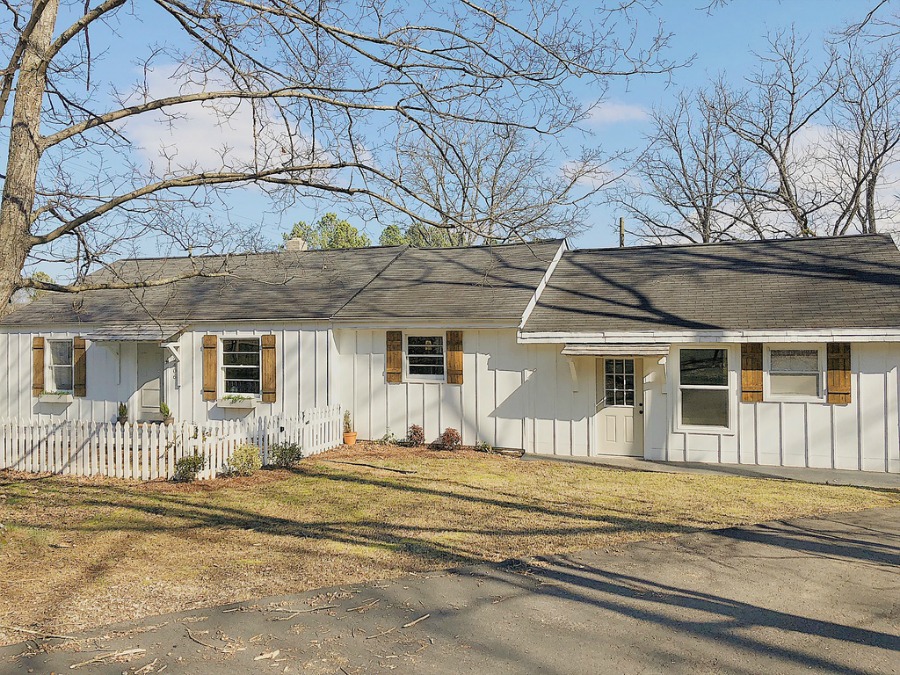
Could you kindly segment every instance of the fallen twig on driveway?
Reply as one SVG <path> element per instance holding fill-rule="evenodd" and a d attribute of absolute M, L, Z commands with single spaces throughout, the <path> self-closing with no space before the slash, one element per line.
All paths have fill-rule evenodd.
<path fill-rule="evenodd" d="M 89 660 L 82 662 L 70 665 L 69 669 L 76 669 L 88 665 L 103 663 L 108 659 L 113 659 L 113 660 L 125 657 L 135 656 L 146 652 L 146 650 L 141 648 L 135 648 L 121 651 L 111 652 L 105 654 L 99 655 Z"/>
<path fill-rule="evenodd" d="M 23 628 L 14 626 L 10 626 L 0 625 L 0 628 L 20 632 L 25 633 L 47 639 L 77 640 L 77 638 L 71 636 L 59 635 L 41 632 Z"/>
<path fill-rule="evenodd" d="M 403 624 L 402 628 L 409 628 L 429 618 L 431 614 L 426 614 L 404 625 Z"/>

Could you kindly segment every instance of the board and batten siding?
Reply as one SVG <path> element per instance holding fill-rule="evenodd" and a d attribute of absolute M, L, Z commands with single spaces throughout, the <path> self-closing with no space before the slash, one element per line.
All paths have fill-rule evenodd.
<path fill-rule="evenodd" d="M 135 343 L 92 343 L 85 352 L 87 389 L 85 397 L 75 397 L 71 403 L 53 403 L 41 401 L 32 395 L 32 353 L 33 337 L 38 336 L 48 340 L 68 340 L 80 335 L 76 330 L 54 330 L 50 331 L 0 331 L 0 356 L 3 360 L 4 373 L 0 389 L 0 417 L 40 421 L 49 421 L 53 419 L 95 421 L 110 421 L 115 419 L 119 402 L 126 402 L 131 408 L 131 397 L 135 393 L 137 378 L 137 352 Z"/>
<path fill-rule="evenodd" d="M 647 425 L 653 428 L 654 443 L 645 444 L 645 458 L 673 461 L 717 462 L 738 464 L 900 472 L 900 416 L 897 409 L 900 396 L 900 343 L 873 342 L 851 344 L 851 403 L 844 405 L 834 405 L 821 402 L 740 402 L 740 345 L 715 345 L 729 349 L 732 385 L 733 427 L 728 433 L 694 432 L 678 427 L 676 416 L 677 378 L 670 376 L 668 384 L 645 388 L 648 396 Z M 667 433 L 660 435 L 658 416 L 648 408 L 666 409 Z M 674 347 L 669 357 L 670 368 L 677 367 L 679 347 Z M 711 347 L 710 343 L 682 346 Z"/>
<path fill-rule="evenodd" d="M 171 407 L 176 420 L 194 421 L 232 419 L 241 419 L 251 416 L 297 416 L 304 410 L 324 406 L 330 404 L 328 388 L 330 360 L 333 349 L 328 322 L 261 322 L 257 324 L 207 324 L 195 326 L 178 339 L 181 361 L 177 386 L 173 374 L 167 378 L 167 396 L 177 404 Z M 264 335 L 275 335 L 276 399 L 274 403 L 258 403 L 250 412 L 219 408 L 215 401 L 203 401 L 203 383 L 202 344 L 204 335 L 212 335 L 218 338 L 260 338 Z M 225 396 L 222 387 L 221 341 L 218 350 L 217 370 L 219 375 L 218 398 Z"/>
<path fill-rule="evenodd" d="M 587 456 L 592 425 L 591 419 L 595 405 L 595 376 L 592 363 L 579 364 L 580 391 L 574 392 L 568 364 L 560 354 L 560 345 L 525 345 L 517 342 L 515 329 L 463 329 L 463 383 L 459 385 L 433 382 L 387 383 L 387 331 L 381 330 L 336 329 L 335 336 L 338 354 L 335 383 L 337 400 L 352 412 L 354 427 L 361 439 L 378 439 L 390 432 L 402 439 L 412 424 L 421 425 L 429 442 L 438 438 L 445 428 L 452 427 L 460 431 L 463 443 L 470 446 L 481 440 L 497 447 L 524 448 L 532 452 Z"/>
<path fill-rule="evenodd" d="M 298 416 L 301 411 L 330 404 L 328 388 L 330 362 L 334 351 L 328 322 L 230 324 L 202 325 L 181 335 L 177 341 L 180 364 L 167 352 L 163 378 L 163 396 L 177 421 L 196 422 L 274 415 Z M 45 403 L 32 395 L 32 340 L 36 335 L 48 340 L 73 338 L 86 331 L 72 330 L 0 331 L 0 351 L 5 359 L 6 374 L 0 387 L 0 417 L 47 421 L 55 419 L 103 422 L 115 420 L 119 402 L 126 403 L 133 416 L 139 405 L 137 386 L 137 342 L 88 341 L 86 352 L 87 389 L 85 398 L 77 397 L 70 403 Z M 260 403 L 250 412 L 218 408 L 215 401 L 202 401 L 202 339 L 208 334 L 221 338 L 275 335 L 277 390 L 275 403 Z M 217 368 L 221 372 L 221 359 Z"/>

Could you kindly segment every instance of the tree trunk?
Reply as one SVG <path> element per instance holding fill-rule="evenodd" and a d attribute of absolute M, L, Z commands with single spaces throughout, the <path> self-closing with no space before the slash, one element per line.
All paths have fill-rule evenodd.
<path fill-rule="evenodd" d="M 865 205 L 866 211 L 866 222 L 862 231 L 872 234 L 877 232 L 876 213 L 876 194 L 878 179 L 878 173 L 874 172 L 867 181 L 866 190 L 866 201 Z"/>
<path fill-rule="evenodd" d="M 7 171 L 0 207 L 0 317 L 11 310 L 10 299 L 17 288 L 23 266 L 30 249 L 30 236 L 31 216 L 34 206 L 38 168 L 41 156 L 40 137 L 41 107 L 46 85 L 46 66 L 44 58 L 51 43 L 58 7 L 58 0 L 51 0 L 46 5 L 23 54 L 16 87 L 11 119 Z"/>

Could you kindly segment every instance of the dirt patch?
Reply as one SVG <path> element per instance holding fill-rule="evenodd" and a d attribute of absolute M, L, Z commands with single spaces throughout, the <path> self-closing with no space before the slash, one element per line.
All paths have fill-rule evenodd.
<path fill-rule="evenodd" d="M 630 541 L 663 537 L 690 531 L 900 503 L 898 493 L 735 477 L 638 473 L 574 464 L 524 461 L 465 450 L 452 452 L 363 444 L 304 459 L 294 470 L 264 470 L 251 477 L 181 484 L 0 473 L 0 642 L 20 642 L 26 635 L 9 627 L 61 634 L 133 618 L 271 595 L 284 594 L 464 564 L 611 546 Z"/>

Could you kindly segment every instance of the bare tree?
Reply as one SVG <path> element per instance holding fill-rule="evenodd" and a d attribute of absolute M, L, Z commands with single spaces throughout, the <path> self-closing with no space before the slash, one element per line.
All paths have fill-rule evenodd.
<path fill-rule="evenodd" d="M 453 145 L 467 159 L 466 163 L 446 162 L 434 146 L 423 146 L 412 137 L 400 145 L 399 156 L 402 160 L 404 184 L 431 204 L 439 205 L 440 225 L 456 233 L 453 239 L 459 245 L 471 245 L 487 241 L 526 240 L 555 235 L 570 236 L 583 230 L 592 196 L 599 191 L 612 175 L 606 168 L 613 158 L 605 158 L 598 150 L 586 150 L 559 168 L 554 144 L 537 142 L 516 126 L 481 127 L 465 123 L 447 131 Z M 432 223 L 413 216 L 412 225 L 416 231 L 428 232 Z M 476 227 L 458 225 L 478 223 Z"/>
<path fill-rule="evenodd" d="M 587 112 L 566 85 L 575 77 L 594 81 L 600 91 L 610 78 L 668 70 L 659 56 L 668 36 L 651 34 L 641 47 L 635 32 L 637 3 L 613 4 L 584 16 L 560 0 L 531 0 L 515 7 L 500 1 L 481 6 L 470 0 L 401 5 L 379 0 L 355 3 L 318 0 L 99 0 L 95 6 L 62 0 L 3 0 L 0 4 L 0 56 L 8 65 L 0 74 L 0 127 L 9 144 L 0 208 L 0 307 L 21 287 L 73 292 L 97 285 L 83 282 L 85 274 L 121 252 L 126 243 L 153 240 L 187 251 L 226 249 L 235 236 L 252 237 L 253 232 L 211 225 L 210 214 L 226 211 L 222 195 L 252 184 L 268 193 L 274 203 L 287 207 L 301 200 L 331 198 L 366 204 L 376 215 L 386 210 L 429 225 L 515 237 L 535 219 L 497 213 L 491 199 L 454 204 L 409 186 L 410 147 L 423 149 L 439 163 L 428 170 L 437 176 L 455 175 L 468 195 L 480 168 L 457 132 L 463 124 L 482 137 L 496 131 L 529 140 L 559 138 L 578 124 Z M 201 104 L 223 123 L 246 119 L 242 153 L 224 143 L 212 161 L 185 160 L 176 146 L 151 163 L 136 157 L 135 120 L 160 117 L 174 127 Z M 140 22 L 152 12 L 168 20 L 169 42 L 152 48 L 137 62 L 145 77 L 133 83 L 104 79 L 100 53 L 92 54 L 91 37 L 115 35 L 115 22 Z M 67 261 L 79 271 L 71 284 L 52 284 L 22 275 L 23 266 L 33 260 Z M 160 92 L 153 75 L 161 70 L 170 73 L 169 91 Z M 560 190 L 529 196 L 554 202 Z M 225 274 L 228 270 L 199 268 L 194 274 Z M 590 153 L 581 172 L 594 172 Z"/>
<path fill-rule="evenodd" d="M 900 211 L 896 200 L 882 199 L 892 182 L 890 169 L 897 162 L 900 143 L 900 116 L 897 103 L 900 92 L 895 45 L 879 42 L 874 48 L 857 40 L 831 46 L 822 65 L 813 64 L 802 40 L 791 30 L 770 38 L 770 52 L 760 57 L 760 65 L 743 87 L 735 87 L 721 76 L 711 91 L 681 97 L 673 110 L 655 112 L 648 148 L 632 168 L 633 182 L 617 189 L 617 199 L 638 225 L 634 233 L 647 240 L 717 241 L 734 238 L 836 235 L 878 231 L 879 223 L 893 222 Z"/>
<path fill-rule="evenodd" d="M 829 111 L 831 134 L 828 157 L 832 172 L 838 179 L 838 209 L 829 232 L 834 235 L 845 234 L 855 226 L 862 233 L 878 232 L 878 220 L 889 220 L 897 210 L 895 203 L 888 208 L 879 206 L 879 193 L 889 186 L 888 169 L 898 161 L 897 152 L 900 141 L 900 76 L 895 46 L 889 45 L 881 46 L 873 53 L 867 55 L 856 42 L 849 44 L 848 53 L 839 60 L 835 88 L 838 93 L 834 105 Z"/>
<path fill-rule="evenodd" d="M 684 241 L 702 243 L 743 238 L 750 232 L 762 236 L 759 201 L 741 188 L 754 156 L 739 140 L 730 135 L 723 123 L 721 113 L 703 92 L 682 92 L 672 110 L 654 110 L 651 114 L 652 131 L 647 138 L 647 148 L 638 158 L 630 172 L 630 180 L 618 184 L 611 193 L 612 200 L 626 211 L 633 226 L 628 232 L 641 238 L 653 242 Z"/>

